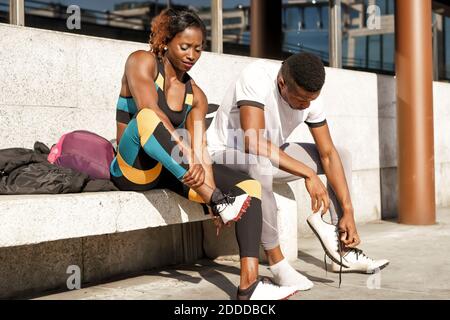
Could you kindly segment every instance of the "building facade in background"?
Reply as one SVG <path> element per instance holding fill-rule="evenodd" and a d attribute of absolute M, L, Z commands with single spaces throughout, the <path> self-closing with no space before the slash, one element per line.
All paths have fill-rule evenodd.
<path fill-rule="evenodd" d="M 41 28 L 130 41 L 147 42 L 152 18 L 168 6 L 179 8 L 189 8 L 195 10 L 205 22 L 210 35 L 211 15 L 210 0 L 162 0 L 132 1 L 110 0 L 101 1 L 65 0 L 25 0 L 25 26 Z M 344 68 L 390 74 L 394 74 L 395 32 L 395 0 L 342 0 L 342 62 Z M 283 47 L 278 58 L 282 59 L 293 53 L 306 51 L 318 54 L 327 65 L 329 60 L 329 0 L 284 0 L 282 9 Z M 243 55 L 250 55 L 250 0 L 225 0 L 223 12 L 223 41 L 224 53 Z M 446 1 L 433 1 L 433 45 L 436 80 L 450 81 L 450 5 L 446 5 Z M 78 5 L 81 9 L 81 29 L 67 30 L 66 21 L 69 15 L 66 8 L 71 5 Z M 0 23 L 9 23 L 9 0 L 0 0 Z"/>

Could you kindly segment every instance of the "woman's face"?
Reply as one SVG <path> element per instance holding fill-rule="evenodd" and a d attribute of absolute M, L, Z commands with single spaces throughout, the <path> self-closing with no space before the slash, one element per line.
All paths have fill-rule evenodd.
<path fill-rule="evenodd" d="M 200 28 L 194 27 L 190 27 L 179 33 L 168 43 L 167 48 L 166 56 L 174 67 L 176 69 L 186 72 L 190 70 L 200 57 L 203 47 L 203 34 Z"/>

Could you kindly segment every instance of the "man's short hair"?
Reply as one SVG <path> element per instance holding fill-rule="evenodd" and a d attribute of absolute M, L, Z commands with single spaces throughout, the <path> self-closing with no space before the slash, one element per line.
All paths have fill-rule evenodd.
<path fill-rule="evenodd" d="M 292 55 L 283 62 L 281 69 L 282 76 L 289 88 L 293 88 L 294 83 L 309 92 L 316 92 L 322 89 L 325 81 L 325 68 L 320 58 L 314 54 L 303 52 Z"/>

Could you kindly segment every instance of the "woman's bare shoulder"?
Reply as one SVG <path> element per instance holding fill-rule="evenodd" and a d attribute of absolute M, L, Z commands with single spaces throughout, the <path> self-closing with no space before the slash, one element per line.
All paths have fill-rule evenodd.
<path fill-rule="evenodd" d="M 128 57 L 125 66 L 126 70 L 133 70 L 144 68 L 145 70 L 152 71 L 156 70 L 156 56 L 152 52 L 144 50 L 139 50 L 132 52 Z"/>

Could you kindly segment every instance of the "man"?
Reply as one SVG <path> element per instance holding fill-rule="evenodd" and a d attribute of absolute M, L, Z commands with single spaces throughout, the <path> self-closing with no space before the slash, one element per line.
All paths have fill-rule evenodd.
<path fill-rule="evenodd" d="M 249 174 L 253 178 L 260 181 L 262 185 L 262 207 L 263 213 L 262 244 L 267 255 L 271 271 L 277 284 L 295 286 L 300 290 L 309 290 L 313 285 L 311 281 L 299 273 L 285 260 L 280 248 L 277 227 L 277 207 L 272 187 L 274 182 L 287 182 L 302 178 L 311 198 L 312 214 L 307 221 L 319 239 L 328 257 L 332 259 L 332 271 L 372 273 L 388 264 L 387 260 L 372 260 L 356 248 L 360 243 L 354 220 L 354 214 L 348 185 L 351 181 L 351 156 L 346 150 L 334 147 L 327 123 L 320 95 L 325 79 L 325 69 L 320 59 L 314 55 L 306 53 L 291 55 L 281 66 L 277 61 L 258 60 L 248 65 L 228 90 L 207 133 L 208 148 L 214 161 Z M 287 138 L 297 126 L 303 123 L 307 124 L 316 144 L 300 143 L 286 143 Z M 332 225 L 324 222 L 321 216 L 330 209 Z M 318 174 L 325 174 L 327 178 L 327 188 L 319 179 Z"/>

